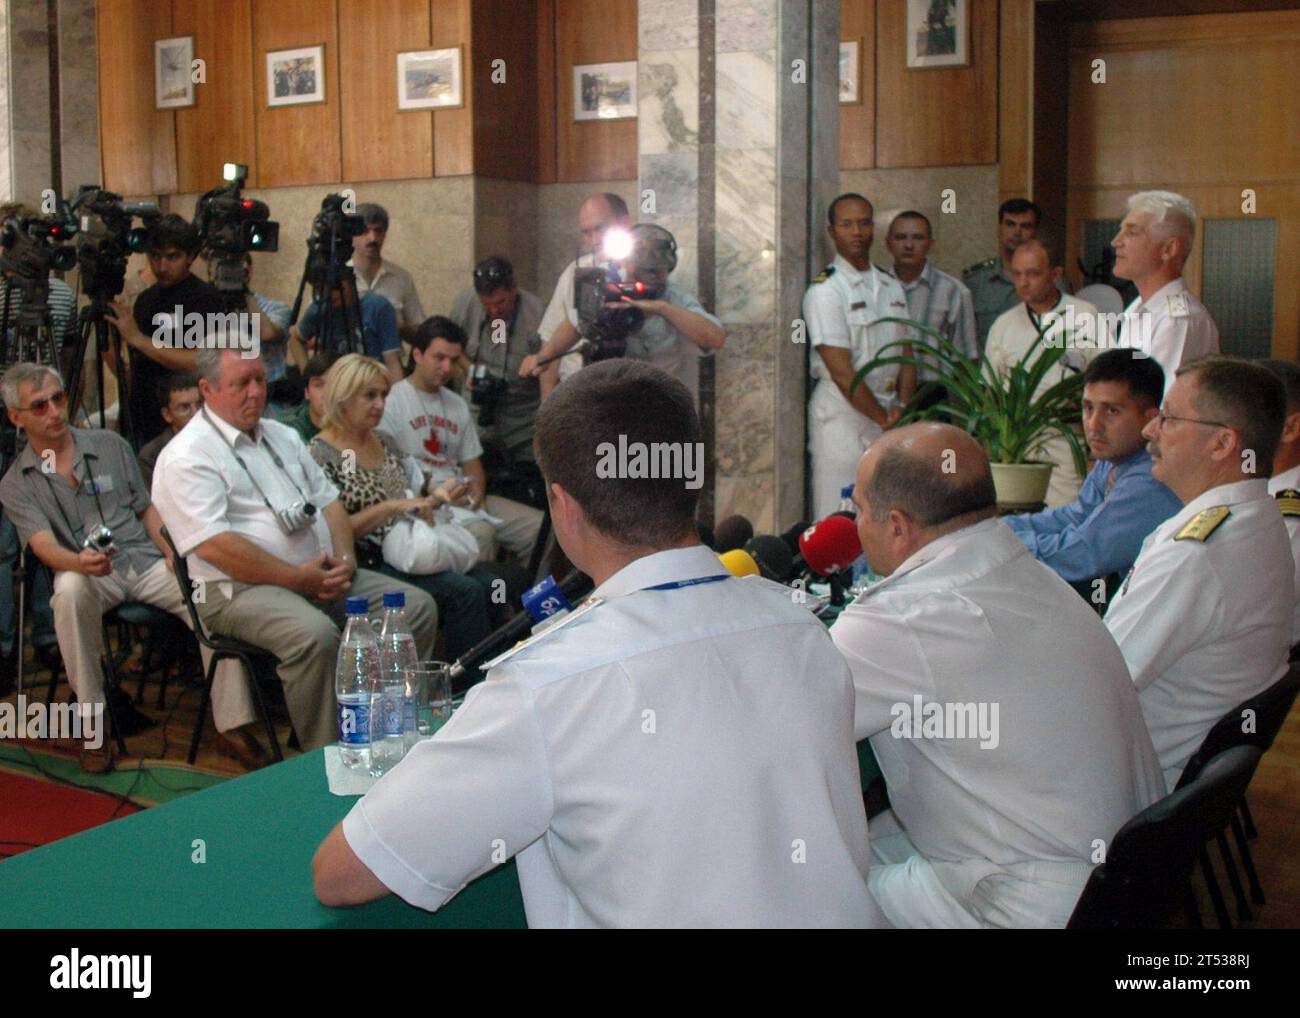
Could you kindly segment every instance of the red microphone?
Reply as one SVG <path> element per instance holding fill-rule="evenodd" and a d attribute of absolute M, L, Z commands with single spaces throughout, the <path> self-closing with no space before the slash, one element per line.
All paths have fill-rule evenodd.
<path fill-rule="evenodd" d="M 799 538 L 800 555 L 813 572 L 826 577 L 848 568 L 863 553 L 855 522 L 843 516 L 833 515 L 816 523 L 803 532 Z"/>

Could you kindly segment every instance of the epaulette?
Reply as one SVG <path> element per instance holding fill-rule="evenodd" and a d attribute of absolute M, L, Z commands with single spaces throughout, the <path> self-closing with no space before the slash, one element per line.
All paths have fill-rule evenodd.
<path fill-rule="evenodd" d="M 590 598 L 563 617 L 540 631 L 517 643 L 512 648 L 479 666 L 485 672 L 506 661 L 521 651 L 540 642 L 580 618 L 605 601 L 605 597 Z"/>
<path fill-rule="evenodd" d="M 1283 516 L 1290 517 L 1300 517 L 1300 491 L 1293 489 L 1281 489 L 1275 495 L 1278 506 Z"/>
<path fill-rule="evenodd" d="M 963 270 L 962 275 L 965 276 L 980 270 L 992 267 L 997 260 L 995 256 L 982 262 L 974 264 Z"/>
<path fill-rule="evenodd" d="M 829 265 L 822 270 L 822 272 L 812 279 L 812 283 L 817 284 L 823 283 L 831 277 L 836 271 L 834 265 Z"/>
<path fill-rule="evenodd" d="M 1193 540 L 1201 542 L 1205 542 L 1211 535 L 1230 515 L 1230 510 L 1228 506 L 1215 506 L 1201 511 L 1194 517 L 1175 535 L 1174 540 Z"/>

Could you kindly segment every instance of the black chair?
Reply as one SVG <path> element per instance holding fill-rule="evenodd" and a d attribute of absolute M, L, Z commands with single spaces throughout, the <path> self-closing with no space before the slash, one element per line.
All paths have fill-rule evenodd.
<path fill-rule="evenodd" d="M 1300 691 L 1300 664 L 1293 663 L 1287 674 L 1263 692 L 1245 700 L 1216 723 L 1185 767 L 1178 784 L 1178 789 L 1195 780 L 1209 761 L 1227 749 L 1243 745 L 1257 747 L 1263 754 L 1271 747 Z M 1247 829 L 1256 830 L 1243 793 L 1238 809 L 1231 818 L 1230 825 L 1254 903 L 1263 904 L 1265 900 L 1247 840 Z M 1250 920 L 1251 913 L 1223 831 L 1218 831 L 1215 837 L 1236 899 L 1239 920 Z M 1201 868 L 1221 925 L 1230 925 L 1208 855 L 1203 851 L 1201 855 Z"/>
<path fill-rule="evenodd" d="M 1146 929 L 1161 926 L 1180 906 L 1193 908 L 1190 879 L 1193 867 L 1206 842 L 1224 829 L 1234 817 L 1237 806 L 1254 773 L 1263 752 L 1255 746 L 1236 746 L 1210 760 L 1195 779 L 1146 809 L 1123 826 L 1112 839 L 1104 862 L 1093 870 L 1068 923 L 1070 929 Z"/>
<path fill-rule="evenodd" d="M 115 684 L 119 682 L 118 667 L 129 653 L 129 648 L 139 641 L 143 654 L 135 699 L 143 704 L 145 681 L 156 671 L 160 680 L 156 706 L 160 711 L 165 705 L 165 696 L 169 678 L 167 667 L 176 657 L 197 646 L 183 622 L 171 612 L 143 602 L 124 602 L 105 613 L 105 635 L 106 663 Z M 117 628 L 119 653 L 115 656 L 111 653 L 107 633 L 109 625 Z M 159 654 L 160 646 L 176 653 L 171 655 Z"/>
<path fill-rule="evenodd" d="M 179 554 L 167 528 L 163 527 L 161 532 L 173 554 L 174 570 L 183 599 L 189 612 L 194 634 L 200 643 L 211 650 L 211 658 L 204 680 L 203 695 L 195 725 L 188 756 L 188 763 L 194 763 L 210 703 L 212 685 L 217 664 L 226 659 L 238 659 L 245 665 L 259 714 L 262 718 L 274 761 L 279 762 L 284 760 L 273 722 L 263 696 L 259 674 L 275 675 L 280 661 L 276 656 L 256 646 L 228 637 L 210 635 L 206 633 L 193 599 L 194 588 L 191 583 L 186 560 Z"/>

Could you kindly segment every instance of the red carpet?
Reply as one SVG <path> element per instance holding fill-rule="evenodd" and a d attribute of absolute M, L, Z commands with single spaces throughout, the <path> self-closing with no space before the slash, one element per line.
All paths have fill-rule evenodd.
<path fill-rule="evenodd" d="M 75 834 L 106 822 L 115 815 L 119 817 L 139 811 L 129 804 L 119 807 L 121 801 L 113 796 L 91 792 L 0 771 L 0 850 L 0 859 L 24 851 L 32 845 L 40 845 Z"/>

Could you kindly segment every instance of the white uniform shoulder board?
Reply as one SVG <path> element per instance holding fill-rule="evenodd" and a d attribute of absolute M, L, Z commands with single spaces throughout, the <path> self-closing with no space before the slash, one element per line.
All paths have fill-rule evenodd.
<path fill-rule="evenodd" d="M 1174 537 L 1174 541 L 1187 540 L 1193 540 L 1204 543 L 1211 535 L 1230 515 L 1230 510 L 1228 506 L 1216 506 L 1201 511 L 1186 524 Z"/>
<path fill-rule="evenodd" d="M 1185 292 L 1179 292 L 1169 296 L 1167 305 L 1168 311 L 1171 317 L 1181 318 L 1189 316 L 1189 308 L 1187 300 L 1187 296 Z"/>
<path fill-rule="evenodd" d="M 606 601 L 604 597 L 587 599 L 566 616 L 543 630 L 518 643 L 508 650 L 479 666 L 485 672 L 506 661 L 521 651 L 548 638 L 554 633 L 562 629 Z"/>
<path fill-rule="evenodd" d="M 812 283 L 817 284 L 823 283 L 833 275 L 835 271 L 835 267 L 832 265 L 826 267 L 817 276 L 813 278 Z"/>
<path fill-rule="evenodd" d="M 1300 492 L 1295 489 L 1283 489 L 1274 494 L 1277 504 L 1283 516 L 1290 517 L 1300 517 Z"/>

